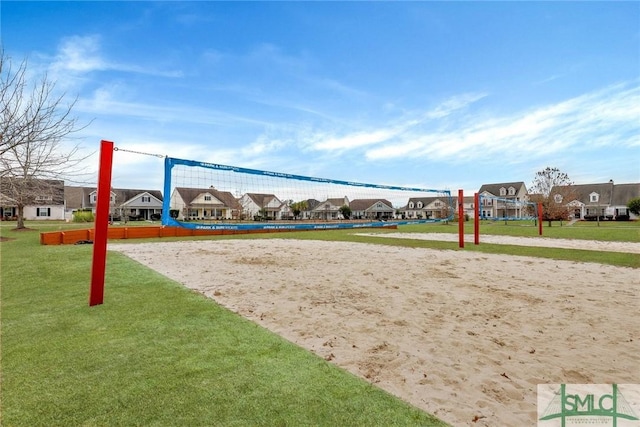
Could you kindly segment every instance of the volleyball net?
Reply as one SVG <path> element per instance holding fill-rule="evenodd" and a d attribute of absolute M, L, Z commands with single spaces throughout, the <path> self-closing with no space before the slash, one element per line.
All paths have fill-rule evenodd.
<path fill-rule="evenodd" d="M 328 229 L 372 227 L 446 221 L 451 220 L 455 212 L 455 203 L 449 190 L 405 187 L 363 183 L 299 175 L 166 157 L 164 175 L 162 224 L 166 226 L 176 226 L 194 229 Z"/>

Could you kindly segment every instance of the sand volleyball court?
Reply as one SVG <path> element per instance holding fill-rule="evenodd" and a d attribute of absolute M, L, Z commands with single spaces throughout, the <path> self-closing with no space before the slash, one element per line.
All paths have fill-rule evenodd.
<path fill-rule="evenodd" d="M 202 294 L 420 408 L 455 426 L 527 426 L 536 424 L 536 392 L 538 383 L 640 383 L 640 327 L 638 319 L 640 275 L 637 269 L 535 258 L 354 243 L 277 239 L 192 241 L 109 245 L 109 250 L 116 250 Z"/>

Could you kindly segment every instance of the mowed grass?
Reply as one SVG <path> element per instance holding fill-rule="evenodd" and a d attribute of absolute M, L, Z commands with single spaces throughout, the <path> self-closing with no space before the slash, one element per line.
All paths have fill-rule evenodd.
<path fill-rule="evenodd" d="M 219 306 L 214 302 L 179 285 L 117 253 L 108 253 L 105 304 L 88 308 L 92 247 L 88 245 L 66 246 L 40 246 L 37 231 L 14 232 L 2 226 L 0 235 L 14 240 L 0 242 L 1 280 L 1 426 L 438 426 L 444 423 L 268 331 Z"/>
<path fill-rule="evenodd" d="M 108 254 L 105 304 L 91 308 L 87 306 L 90 278 L 92 246 L 39 246 L 39 232 L 89 225 L 27 223 L 38 231 L 15 232 L 2 223 L 0 235 L 14 240 L 0 242 L 1 363 L 0 423 L 4 426 L 414 426 L 445 425 L 434 418 L 229 311 L 210 300 L 114 252 Z M 603 252 L 482 244 L 478 246 L 467 244 L 465 250 L 594 262 L 640 268 L 640 255 Z M 382 230 L 348 230 L 237 236 L 233 238 L 289 238 L 350 241 L 399 246 L 459 250 L 457 243 L 365 236 L 361 233 L 387 233 Z M 626 223 L 558 225 L 544 229 L 544 237 L 640 242 L 640 223 Z M 537 237 L 537 228 L 531 223 L 482 223 L 482 233 Z M 457 223 L 404 226 L 391 232 L 438 232 L 457 233 Z M 466 233 L 473 233 L 473 222 L 465 223 Z"/>

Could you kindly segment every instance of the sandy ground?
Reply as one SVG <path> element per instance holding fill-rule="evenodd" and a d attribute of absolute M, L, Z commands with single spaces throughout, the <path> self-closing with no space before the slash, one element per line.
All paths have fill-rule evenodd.
<path fill-rule="evenodd" d="M 339 242 L 262 239 L 123 244 L 109 244 L 109 250 L 116 250 L 209 297 L 219 303 L 445 421 L 455 426 L 535 426 L 537 415 L 537 384 L 577 383 L 581 384 L 640 383 L 640 321 L 638 317 L 640 273 L 637 269 L 523 257 Z"/>
<path fill-rule="evenodd" d="M 632 253 L 636 253 L 640 254 L 640 243 L 596 241 L 572 239 L 555 239 L 540 237 L 510 237 L 490 235 L 483 235 L 479 237 L 480 244 L 484 243 L 495 244 L 506 244 L 520 246 L 553 247 L 559 248 L 617 252 Z M 382 234 L 360 233 L 362 235 L 370 235 L 378 237 L 382 237 L 425 240 L 432 240 L 458 242 L 459 238 L 458 234 L 446 233 L 386 233 Z M 465 245 L 470 244 L 474 244 L 474 237 L 471 233 L 464 237 Z"/>

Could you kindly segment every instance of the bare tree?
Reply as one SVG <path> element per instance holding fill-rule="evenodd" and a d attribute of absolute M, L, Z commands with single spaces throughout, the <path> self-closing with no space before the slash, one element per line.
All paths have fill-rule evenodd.
<path fill-rule="evenodd" d="M 547 167 L 544 170 L 537 172 L 529 191 L 531 195 L 530 200 L 537 203 L 542 203 L 543 209 L 543 219 L 548 220 L 548 225 L 551 226 L 553 220 L 564 220 L 568 219 L 569 213 L 567 204 L 576 198 L 575 192 L 572 187 L 573 183 L 567 174 L 556 168 Z"/>
<path fill-rule="evenodd" d="M 49 201 L 54 187 L 58 186 L 61 179 L 78 175 L 79 164 L 89 156 L 80 156 L 80 144 L 69 144 L 72 135 L 86 127 L 79 125 L 77 118 L 71 114 L 77 99 L 65 103 L 65 94 L 56 94 L 55 83 L 49 80 L 46 74 L 39 79 L 27 78 L 27 60 L 22 61 L 18 67 L 14 68 L 10 59 L 0 49 L 0 112 L 2 121 L 0 127 L 0 178 L 3 182 L 2 190 L 4 195 L 15 201 L 18 219 L 17 228 L 24 228 L 23 216 L 26 205 L 43 203 Z"/>

